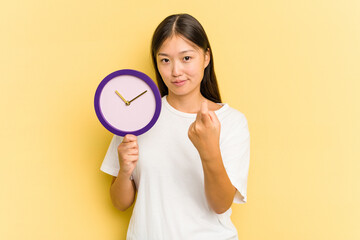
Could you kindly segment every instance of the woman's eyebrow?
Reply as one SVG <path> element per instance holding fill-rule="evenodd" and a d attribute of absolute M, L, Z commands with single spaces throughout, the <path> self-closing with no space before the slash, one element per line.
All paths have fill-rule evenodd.
<path fill-rule="evenodd" d="M 185 50 L 180 52 L 179 53 L 179 54 L 183 54 L 189 52 L 195 52 L 195 50 Z M 170 56 L 168 54 L 164 53 L 158 53 L 158 56 Z"/>
<path fill-rule="evenodd" d="M 180 54 L 183 54 L 189 52 L 195 52 L 195 50 L 183 50 L 185 51 L 181 51 Z"/>

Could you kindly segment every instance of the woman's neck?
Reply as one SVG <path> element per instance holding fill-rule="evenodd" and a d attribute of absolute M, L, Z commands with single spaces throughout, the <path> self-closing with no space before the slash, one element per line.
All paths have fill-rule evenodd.
<path fill-rule="evenodd" d="M 197 95 L 191 95 L 179 96 L 169 93 L 168 97 L 167 95 L 167 100 L 170 105 L 176 109 L 182 112 L 189 113 L 197 113 L 200 109 L 200 108 L 202 101 L 207 100 L 200 93 Z"/>

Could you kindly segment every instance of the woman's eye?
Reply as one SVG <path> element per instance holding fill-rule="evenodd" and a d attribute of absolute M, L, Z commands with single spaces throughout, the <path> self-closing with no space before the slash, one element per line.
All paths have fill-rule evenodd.
<path fill-rule="evenodd" d="M 186 61 L 188 61 L 192 58 L 189 56 L 188 56 L 184 57 L 185 62 Z"/>
<path fill-rule="evenodd" d="M 164 63 L 168 63 L 169 61 L 169 59 L 161 59 L 160 61 Z"/>

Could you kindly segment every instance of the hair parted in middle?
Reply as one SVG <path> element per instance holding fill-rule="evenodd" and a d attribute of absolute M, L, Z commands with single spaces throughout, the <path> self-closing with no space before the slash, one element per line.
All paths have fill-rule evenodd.
<path fill-rule="evenodd" d="M 160 48 L 165 40 L 175 35 L 178 35 L 183 37 L 190 41 L 203 50 L 204 52 L 209 51 L 210 55 L 210 61 L 208 65 L 205 69 L 203 78 L 201 82 L 200 89 L 201 94 L 207 99 L 217 103 L 222 103 L 214 68 L 214 61 L 209 41 L 205 31 L 200 23 L 195 18 L 188 14 L 175 14 L 167 17 L 160 23 L 154 32 L 151 44 L 151 52 L 152 60 L 155 70 L 157 83 L 162 97 L 163 96 L 168 95 L 168 89 L 163 80 L 159 72 L 156 59 L 156 56 Z"/>

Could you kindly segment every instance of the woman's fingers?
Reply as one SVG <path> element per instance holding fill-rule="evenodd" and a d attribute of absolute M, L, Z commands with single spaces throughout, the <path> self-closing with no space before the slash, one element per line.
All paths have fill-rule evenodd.
<path fill-rule="evenodd" d="M 213 124 L 214 123 L 216 125 L 220 125 L 220 121 L 218 119 L 216 114 L 214 113 L 216 112 L 210 111 L 209 114 L 210 118 Z"/>
<path fill-rule="evenodd" d="M 137 148 L 130 148 L 132 149 L 128 149 L 127 154 L 130 155 L 138 155 L 139 152 Z"/>
<path fill-rule="evenodd" d="M 131 134 L 126 134 L 128 135 L 125 135 L 121 144 L 121 147 L 127 150 L 130 149 L 134 148 L 138 148 L 137 139 L 137 137 L 136 136 Z"/>
<path fill-rule="evenodd" d="M 126 136 L 125 134 L 123 141 L 121 142 L 126 143 L 137 141 L 137 137 L 136 136 L 131 134 L 127 134 Z"/>
<path fill-rule="evenodd" d="M 126 142 L 128 143 L 123 143 L 124 150 L 125 149 L 135 149 L 133 148 L 137 149 L 138 147 L 138 146 L 137 142 Z"/>
<path fill-rule="evenodd" d="M 207 114 L 208 112 L 208 104 L 206 100 L 204 101 L 203 101 L 201 105 L 200 112 L 203 114 Z"/>
<path fill-rule="evenodd" d="M 127 154 L 129 155 L 126 155 L 125 159 L 124 157 L 124 162 L 136 162 L 138 159 L 138 155 L 137 154 L 135 155 Z"/>
<path fill-rule="evenodd" d="M 208 111 L 207 102 L 205 101 L 204 100 L 201 104 L 200 109 L 197 114 L 195 122 L 205 122 L 206 120 L 207 114 L 208 116 Z"/>
<path fill-rule="evenodd" d="M 129 134 L 125 136 L 122 142 L 119 146 L 118 149 L 119 156 L 121 156 L 121 159 L 125 160 L 129 160 L 129 156 L 133 156 L 137 158 L 138 158 L 139 148 L 138 150 L 137 138 L 135 135 L 131 135 Z"/>
<path fill-rule="evenodd" d="M 196 121 L 198 124 L 202 124 L 206 126 L 204 127 L 211 127 L 213 124 L 212 118 L 215 113 L 211 111 L 208 110 L 208 103 L 207 101 L 203 101 L 201 105 L 201 107 L 198 113 L 197 114 Z"/>

